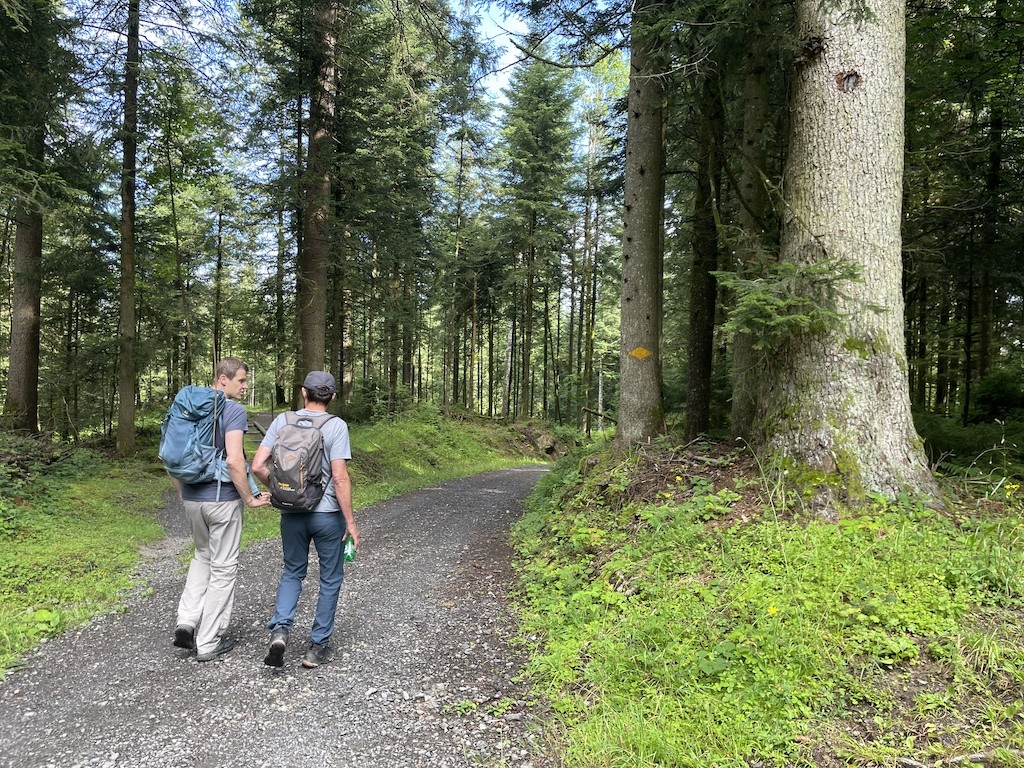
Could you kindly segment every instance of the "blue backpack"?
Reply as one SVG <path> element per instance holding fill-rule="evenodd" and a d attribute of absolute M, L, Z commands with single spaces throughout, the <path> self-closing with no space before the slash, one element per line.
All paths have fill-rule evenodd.
<path fill-rule="evenodd" d="M 179 390 L 162 423 L 159 456 L 167 472 L 173 477 L 188 485 L 193 485 L 216 481 L 230 480 L 224 451 L 216 447 L 215 438 L 216 424 L 224 409 L 225 399 L 223 392 L 206 387 L 190 385 Z"/>

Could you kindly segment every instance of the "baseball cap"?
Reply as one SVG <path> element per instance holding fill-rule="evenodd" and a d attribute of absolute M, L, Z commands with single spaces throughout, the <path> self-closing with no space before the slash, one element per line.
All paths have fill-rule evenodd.
<path fill-rule="evenodd" d="M 303 387 L 309 392 L 317 395 L 323 397 L 337 392 L 336 383 L 335 379 L 331 373 L 324 371 L 312 371 L 307 374 L 303 383 Z"/>

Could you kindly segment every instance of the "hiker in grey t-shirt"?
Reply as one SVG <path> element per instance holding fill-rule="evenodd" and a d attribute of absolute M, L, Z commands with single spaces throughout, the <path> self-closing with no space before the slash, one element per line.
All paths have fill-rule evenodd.
<path fill-rule="evenodd" d="M 313 512 L 282 511 L 280 525 L 282 541 L 283 567 L 278 589 L 274 613 L 268 623 L 270 642 L 265 662 L 269 666 L 282 667 L 289 633 L 293 625 L 302 585 L 307 572 L 310 542 L 315 545 L 319 559 L 320 582 L 309 646 L 300 662 L 304 667 L 313 668 L 330 660 L 333 655 L 330 643 L 343 576 L 343 541 L 350 537 L 358 550 L 360 538 L 352 507 L 351 480 L 346 466 L 351 454 L 347 424 L 339 417 L 325 420 L 320 428 L 323 439 L 322 473 L 326 486 L 324 495 Z M 304 408 L 297 411 L 298 416 L 322 417 L 337 392 L 334 376 L 324 371 L 313 371 L 306 376 L 302 389 Z M 278 433 L 287 422 L 286 414 L 282 413 L 271 424 L 253 460 L 252 471 L 265 485 L 271 486 L 271 455 Z"/>

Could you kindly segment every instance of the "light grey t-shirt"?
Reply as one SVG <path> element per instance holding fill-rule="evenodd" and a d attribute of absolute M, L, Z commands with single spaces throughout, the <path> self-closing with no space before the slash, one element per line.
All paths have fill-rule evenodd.
<path fill-rule="evenodd" d="M 331 461 L 340 459 L 351 460 L 351 448 L 347 423 L 339 417 L 335 416 L 322 423 L 321 432 L 324 442 L 324 450 L 323 473 L 325 485 L 325 493 L 315 511 L 336 511 L 340 510 L 331 476 Z M 274 420 L 261 442 L 261 447 L 272 448 L 279 430 L 286 422 L 286 413 L 281 413 Z M 323 413 L 303 408 L 295 412 L 300 416 L 317 417 Z"/>

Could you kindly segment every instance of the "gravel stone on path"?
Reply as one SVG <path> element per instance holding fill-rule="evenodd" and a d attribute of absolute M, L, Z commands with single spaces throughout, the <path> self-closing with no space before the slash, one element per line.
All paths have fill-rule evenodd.
<path fill-rule="evenodd" d="M 507 531 L 521 513 L 521 502 L 545 468 L 530 466 L 473 477 L 418 491 L 356 512 L 364 542 L 355 563 L 347 564 L 334 638 L 335 660 L 310 671 L 298 664 L 306 647 L 318 577 L 314 554 L 282 669 L 263 665 L 268 634 L 264 626 L 273 606 L 280 569 L 280 541 L 260 542 L 242 551 L 230 634 L 240 645 L 219 660 L 199 665 L 192 653 L 172 647 L 175 609 L 185 579 L 181 555 L 189 541 L 180 504 L 174 495 L 159 515 L 168 537 L 144 551 L 140 587 L 119 610 L 101 616 L 85 627 L 42 644 L 0 684 L 0 765 L 10 768 L 190 768 L 194 766 L 429 768 L 548 768 L 556 764 L 545 735 L 544 714 L 519 676 L 524 658 L 509 644 L 516 631 L 508 594 L 512 578 Z"/>

